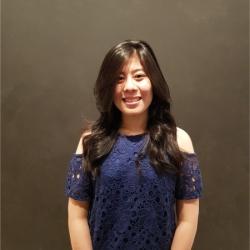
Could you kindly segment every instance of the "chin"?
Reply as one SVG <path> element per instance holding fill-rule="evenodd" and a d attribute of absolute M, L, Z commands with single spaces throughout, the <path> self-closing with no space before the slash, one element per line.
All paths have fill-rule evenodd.
<path fill-rule="evenodd" d="M 121 113 L 127 115 L 138 115 L 142 114 L 146 112 L 146 110 L 142 109 L 144 110 L 140 109 L 129 109 L 125 108 L 127 109 L 120 109 Z"/>

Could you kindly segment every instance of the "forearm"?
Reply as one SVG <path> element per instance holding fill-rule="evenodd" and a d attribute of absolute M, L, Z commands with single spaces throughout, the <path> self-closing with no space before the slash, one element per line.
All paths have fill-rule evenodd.
<path fill-rule="evenodd" d="M 93 250 L 90 232 L 88 223 L 87 219 L 83 219 L 77 218 L 75 219 L 69 219 L 68 222 L 70 238 L 71 242 L 72 250 Z"/>
<path fill-rule="evenodd" d="M 182 222 L 181 222 L 177 225 L 171 247 L 171 250 L 191 250 L 194 240 L 197 228 L 197 225 L 189 222 L 184 222 L 186 221 Z"/>

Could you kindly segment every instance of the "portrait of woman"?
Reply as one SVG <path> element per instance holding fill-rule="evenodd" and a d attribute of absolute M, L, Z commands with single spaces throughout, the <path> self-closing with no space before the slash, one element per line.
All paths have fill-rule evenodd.
<path fill-rule="evenodd" d="M 199 209 L 199 201 L 203 191 L 203 183 L 198 156 L 193 146 L 192 139 L 186 131 L 177 125 L 171 109 L 172 101 L 169 87 L 161 70 L 155 54 L 152 48 L 145 40 L 125 40 L 113 46 L 105 56 L 100 68 L 94 88 L 94 94 L 97 108 L 100 114 L 97 120 L 90 122 L 84 127 L 75 150 L 69 163 L 65 186 L 65 194 L 68 198 L 68 228 L 72 249 L 97 250 L 170 250 L 191 249 L 194 242 L 198 227 Z"/>
<path fill-rule="evenodd" d="M 113 0 L 107 1 L 80 0 L 76 1 L 35 1 L 3 0 L 2 11 L 2 71 L 1 180 L 1 249 L 7 250 L 249 250 L 249 182 L 249 2 L 244 0 L 200 1 L 144 1 L 140 0 L 122 1 Z"/>

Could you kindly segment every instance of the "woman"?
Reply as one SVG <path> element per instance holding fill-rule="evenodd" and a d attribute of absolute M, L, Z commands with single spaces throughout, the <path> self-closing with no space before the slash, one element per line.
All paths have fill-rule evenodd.
<path fill-rule="evenodd" d="M 198 158 L 194 150 L 190 136 L 182 129 L 177 127 L 171 111 L 171 101 L 169 89 L 153 51 L 149 44 L 144 41 L 126 40 L 111 48 L 103 60 L 94 90 L 97 107 L 100 112 L 99 118 L 85 127 L 76 150 L 70 162 L 65 190 L 68 199 L 68 223 L 72 249 L 85 250 L 91 249 L 98 250 L 125 249 L 132 250 L 147 249 L 160 250 L 186 250 L 191 249 L 197 229 L 199 209 L 199 199 L 202 194 L 203 185 Z"/>

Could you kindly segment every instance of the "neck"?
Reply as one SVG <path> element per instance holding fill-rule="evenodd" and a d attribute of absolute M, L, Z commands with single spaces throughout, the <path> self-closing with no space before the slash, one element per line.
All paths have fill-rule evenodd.
<path fill-rule="evenodd" d="M 121 132 L 127 134 L 138 134 L 143 133 L 146 131 L 147 125 L 147 121 L 148 117 L 147 113 L 145 114 L 137 115 L 131 116 L 133 115 L 122 115 L 122 124 L 119 130 Z"/>

